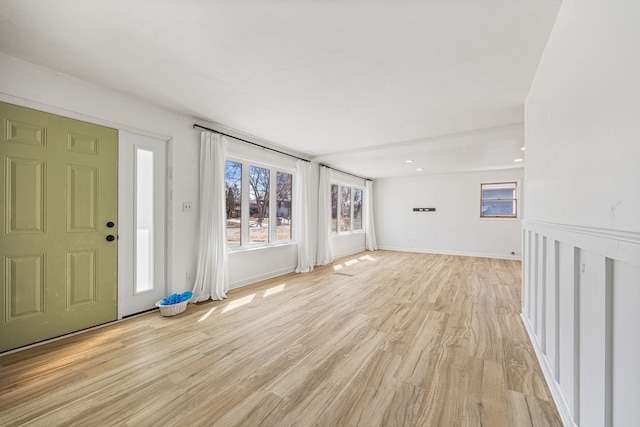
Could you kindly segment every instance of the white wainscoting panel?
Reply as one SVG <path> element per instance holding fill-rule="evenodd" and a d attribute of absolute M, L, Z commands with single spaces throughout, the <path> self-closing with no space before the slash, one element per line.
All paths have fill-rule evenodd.
<path fill-rule="evenodd" d="M 557 330 L 558 324 L 557 320 L 558 302 L 558 269 L 556 268 L 558 245 L 557 241 L 545 237 L 545 287 L 544 296 L 545 304 L 544 329 L 543 331 L 545 339 L 543 341 L 542 349 L 546 356 L 554 376 L 557 380 L 557 370 L 558 366 L 557 359 L 558 334 Z"/>
<path fill-rule="evenodd" d="M 640 330 L 640 268 L 623 262 L 615 261 L 613 267 L 614 284 L 613 289 L 613 370 L 613 426 L 622 426 L 630 420 L 640 423 Z M 628 396 L 633 398 L 618 399 L 617 396 Z"/>
<path fill-rule="evenodd" d="M 617 426 L 636 425 L 640 419 L 640 263 L 640 233 L 613 231 L 528 221 L 523 221 L 522 317 L 563 421 L 568 426 Z"/>

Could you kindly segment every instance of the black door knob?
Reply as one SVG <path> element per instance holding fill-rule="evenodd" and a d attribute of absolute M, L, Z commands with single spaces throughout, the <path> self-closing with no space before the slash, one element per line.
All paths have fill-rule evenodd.
<path fill-rule="evenodd" d="M 109 228 L 113 228 L 115 224 L 113 223 L 115 222 L 110 221 L 106 223 L 106 226 Z"/>
<path fill-rule="evenodd" d="M 115 240 L 115 237 L 112 235 L 107 235 L 106 238 L 106 240 L 110 242 Z"/>

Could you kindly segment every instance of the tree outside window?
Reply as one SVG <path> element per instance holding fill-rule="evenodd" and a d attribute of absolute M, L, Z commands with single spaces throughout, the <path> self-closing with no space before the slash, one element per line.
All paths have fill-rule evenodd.
<path fill-rule="evenodd" d="M 335 184 L 331 184 L 331 232 L 337 233 L 361 232 L 363 229 L 363 189 Z"/>
<path fill-rule="evenodd" d="M 340 227 L 340 232 L 347 232 L 351 230 L 351 187 L 342 187 L 341 196 L 341 204 Z"/>
<path fill-rule="evenodd" d="M 241 230 L 242 184 L 242 164 L 231 161 L 226 161 L 225 180 L 226 202 L 226 216 L 227 238 L 227 243 L 229 247 L 241 246 Z"/>
<path fill-rule="evenodd" d="M 357 231 L 362 230 L 362 196 L 363 190 L 355 188 L 353 190 L 353 231 Z"/>
<path fill-rule="evenodd" d="M 277 171 L 276 176 L 276 222 L 276 240 L 291 240 L 291 235 L 292 189 L 292 175 L 288 173 Z"/>
<path fill-rule="evenodd" d="M 331 226 L 331 230 L 334 234 L 338 232 L 337 222 L 338 212 L 338 185 L 332 183 L 331 188 L 331 219 L 332 217 Z"/>
<path fill-rule="evenodd" d="M 270 170 L 265 168 L 250 166 L 249 171 L 249 243 L 265 243 L 269 242 L 269 208 L 270 186 Z"/>
<path fill-rule="evenodd" d="M 227 238 L 228 248 L 241 248 L 249 246 L 267 245 L 271 242 L 283 242 L 292 240 L 292 229 L 293 173 L 278 170 L 274 167 L 252 165 L 249 161 L 235 160 L 226 160 L 225 181 Z"/>

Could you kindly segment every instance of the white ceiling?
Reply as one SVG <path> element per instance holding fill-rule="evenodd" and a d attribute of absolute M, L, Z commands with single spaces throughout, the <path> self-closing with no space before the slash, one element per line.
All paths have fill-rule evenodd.
<path fill-rule="evenodd" d="M 560 4 L 560 0 L 424 0 L 420 1 L 342 0 L 267 0 L 257 1 L 135 0 L 81 1 L 0 0 L 0 51 L 158 104 L 284 146 L 345 170 L 370 177 L 470 170 L 500 169 L 523 166 L 512 161 L 521 154 L 523 105 Z"/>

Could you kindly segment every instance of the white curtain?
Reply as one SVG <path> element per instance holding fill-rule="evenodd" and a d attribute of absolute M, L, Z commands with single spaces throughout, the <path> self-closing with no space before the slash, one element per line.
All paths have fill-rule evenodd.
<path fill-rule="evenodd" d="M 365 242 L 365 248 L 368 250 L 373 251 L 377 250 L 377 245 L 375 233 L 375 229 L 373 209 L 373 181 L 366 181 L 365 185 L 364 204 L 364 220 Z"/>
<path fill-rule="evenodd" d="M 201 137 L 200 170 L 199 219 L 199 237 L 197 270 L 192 302 L 206 301 L 210 298 L 216 300 L 224 299 L 229 288 L 226 224 L 225 171 L 227 144 L 227 140 L 219 134 L 203 131 Z"/>
<path fill-rule="evenodd" d="M 312 252 L 310 232 L 309 226 L 310 226 L 311 203 L 310 196 L 312 194 L 311 187 L 311 163 L 299 159 L 296 163 L 296 181 L 294 184 L 294 202 L 293 211 L 295 216 L 295 220 L 293 226 L 293 233 L 298 245 L 298 261 L 296 269 L 296 273 L 304 273 L 313 271 L 314 261 L 312 258 Z"/>
<path fill-rule="evenodd" d="M 331 223 L 332 219 L 331 206 L 331 170 L 321 165 L 320 170 L 318 208 L 318 233 L 317 256 L 316 265 L 325 265 L 333 262 L 333 244 L 331 232 Z"/>

